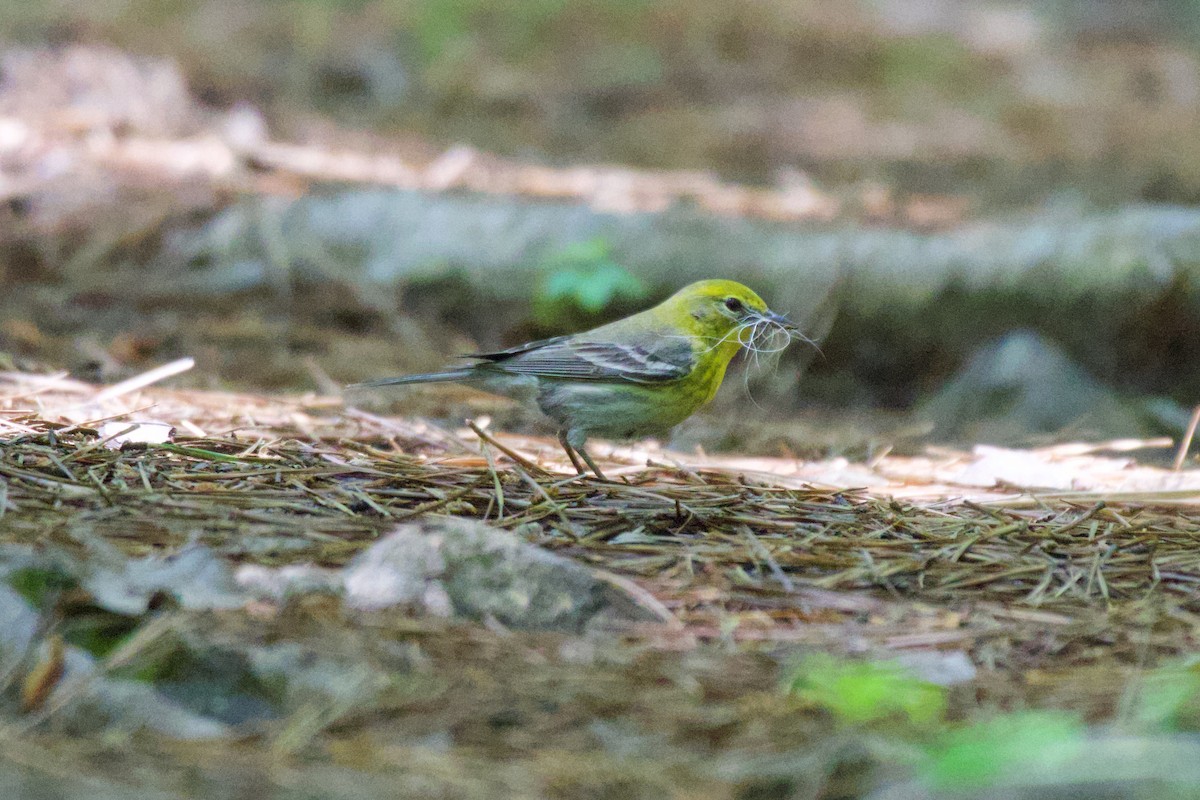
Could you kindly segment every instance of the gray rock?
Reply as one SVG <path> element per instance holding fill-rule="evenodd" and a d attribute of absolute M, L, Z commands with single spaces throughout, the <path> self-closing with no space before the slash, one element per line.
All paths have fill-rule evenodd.
<path fill-rule="evenodd" d="M 129 560 L 119 556 L 108 558 L 106 564 L 94 568 L 82 577 L 81 583 L 99 606 L 113 612 L 130 615 L 139 615 L 146 612 L 153 597 L 161 594 L 173 597 L 184 609 L 197 610 L 238 608 L 248 599 L 237 587 L 227 564 L 210 549 L 202 545 L 191 545 L 169 556 Z M 100 554 L 94 553 L 94 560 L 101 561 Z"/>
<path fill-rule="evenodd" d="M 298 564 L 275 568 L 254 564 L 246 564 L 237 568 L 235 578 L 237 586 L 256 597 L 277 602 L 286 601 L 291 598 L 316 593 L 341 594 L 343 587 L 343 581 L 339 570 L 319 567 L 309 564 Z"/>
<path fill-rule="evenodd" d="M 229 735 L 231 728 L 217 720 L 196 712 L 166 696 L 153 685 L 141 681 L 114 679 L 98 675 L 82 682 L 82 691 L 72 695 L 69 702 L 58 710 L 58 721 L 76 733 L 88 733 L 103 729 L 111 734 L 115 731 L 150 731 L 173 739 L 188 740 L 214 739 Z"/>
<path fill-rule="evenodd" d="M 450 518 L 434 518 L 418 524 L 405 524 L 353 560 L 345 569 L 346 603 L 363 610 L 405 606 L 415 607 L 427 613 L 495 621 L 512 628 L 572 631 L 610 622 L 658 618 L 585 567 L 525 542 L 517 535 L 475 521 Z"/>
<path fill-rule="evenodd" d="M 1016 330 L 980 348 L 945 386 L 921 407 L 921 416 L 933 422 L 939 438 L 974 442 L 1015 443 L 1038 434 L 1058 434 L 1068 430 L 1079 435 L 1106 437 L 1144 436 L 1147 432 L 1139 415 L 1125 405 L 1116 394 L 1096 381 L 1057 345 L 1030 331 Z"/>

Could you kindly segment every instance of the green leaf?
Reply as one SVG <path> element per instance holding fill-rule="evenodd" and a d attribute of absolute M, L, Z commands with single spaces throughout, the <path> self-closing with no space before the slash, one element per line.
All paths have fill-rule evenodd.
<path fill-rule="evenodd" d="M 103 658 L 107 656 L 126 640 L 137 628 L 140 623 L 138 618 L 115 614 L 100 610 L 93 609 L 69 617 L 61 623 L 60 630 L 65 641 L 86 651 L 94 657 Z"/>
<path fill-rule="evenodd" d="M 892 662 L 840 661 L 826 655 L 807 658 L 796 671 L 788 684 L 788 692 L 805 701 L 825 708 L 847 722 L 862 723 L 900 716 L 919 724 L 935 722 L 943 718 L 946 707 L 945 692 L 942 687 L 914 677 L 902 666 Z"/>
<path fill-rule="evenodd" d="M 31 566 L 14 570 L 8 577 L 9 585 L 34 608 L 43 609 L 47 603 L 52 602 L 64 591 L 74 587 L 77 582 L 73 577 L 61 571 L 52 568 Z"/>
<path fill-rule="evenodd" d="M 645 283 L 611 259 L 607 242 L 600 238 L 572 244 L 545 260 L 541 268 L 546 276 L 535 296 L 535 317 L 544 324 L 551 326 L 564 323 L 572 317 L 598 315 L 614 306 L 643 300 L 649 294 Z"/>
<path fill-rule="evenodd" d="M 1084 725 L 1072 714 L 1053 711 L 1031 711 L 1000 716 L 985 722 L 958 729 L 942 735 L 930 749 L 925 777 L 935 788 L 956 789 L 988 786 L 1002 782 L 1007 778 L 1016 780 L 1026 776 L 1052 776 L 1079 756 L 1086 744 Z"/>

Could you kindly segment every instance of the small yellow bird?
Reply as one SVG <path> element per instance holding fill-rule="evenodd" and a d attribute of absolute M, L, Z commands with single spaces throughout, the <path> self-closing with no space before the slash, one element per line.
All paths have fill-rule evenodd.
<path fill-rule="evenodd" d="M 432 382 L 462 382 L 522 401 L 535 401 L 542 412 L 559 425 L 559 440 L 579 474 L 586 472 L 579 456 L 599 479 L 605 478 L 584 447 L 590 435 L 622 440 L 664 434 L 714 397 L 732 358 L 744 346 L 758 352 L 776 352 L 794 338 L 804 339 L 793 322 L 771 310 L 753 290 L 729 280 L 705 280 L 688 285 L 655 307 L 588 331 L 536 341 L 501 351 L 467 355 L 479 362 L 440 372 L 387 378 L 354 385 L 361 388 Z M 767 346 L 779 333 L 787 337 L 780 346 Z"/>

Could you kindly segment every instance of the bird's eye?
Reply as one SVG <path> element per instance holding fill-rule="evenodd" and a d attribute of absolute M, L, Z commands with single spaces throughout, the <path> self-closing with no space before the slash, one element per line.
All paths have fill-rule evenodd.
<path fill-rule="evenodd" d="M 725 307 L 731 311 L 737 313 L 744 311 L 745 307 L 741 301 L 734 297 L 729 297 L 724 302 Z"/>

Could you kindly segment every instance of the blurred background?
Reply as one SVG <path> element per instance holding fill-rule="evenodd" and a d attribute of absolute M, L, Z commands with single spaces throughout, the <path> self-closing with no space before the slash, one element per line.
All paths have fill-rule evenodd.
<path fill-rule="evenodd" d="M 89 0 L 0 1 L 0 369 L 62 374 L 109 384 L 189 356 L 196 365 L 169 385 L 301 396 L 302 403 L 159 393 L 161 418 L 192 423 L 177 443 L 118 451 L 22 414 L 46 400 L 29 380 L 5 389 L 6 439 L 0 467 L 0 797 L 253 797 L 852 798 L 949 798 L 1197 798 L 1200 703 L 1195 476 L 1138 470 L 1080 449 L 961 458 L 934 445 L 1018 444 L 1182 435 L 1200 390 L 1200 0 Z M 710 276 L 742 280 L 796 320 L 820 348 L 795 344 L 775 362 L 740 362 L 710 409 L 686 421 L 672 446 L 830 460 L 805 466 L 838 487 L 886 475 L 887 485 L 953 495 L 1036 484 L 1071 488 L 1065 500 L 927 504 L 825 489 L 779 492 L 752 477 L 621 485 L 486 481 L 475 452 L 427 463 L 394 453 L 427 433 L 341 407 L 350 383 L 441 366 L 454 355 L 582 329 L 648 306 L 688 282 Z M 543 431 L 526 410 L 457 386 L 346 394 L 360 408 L 446 420 L 489 417 L 495 430 Z M 513 622 L 493 608 L 610 610 L 568 568 L 672 622 L 613 634 Z M 421 602 L 375 613 L 340 603 L 337 586 L 380 543 Z M 481 516 L 530 553 L 528 563 L 452 549 L 452 517 Z M 406 550 L 379 539 L 401 520 L 425 524 Z M 930 456 L 873 472 L 888 452 Z M 99 404 L 65 408 L 89 420 Z"/>
<path fill-rule="evenodd" d="M 804 325 L 822 349 L 794 347 L 777 364 L 734 376 L 711 412 L 680 431 L 676 444 L 783 454 L 861 455 L 933 441 L 1027 443 L 1056 439 L 1179 434 L 1200 394 L 1200 210 L 1200 5 L 1193 0 L 1004 2 L 977 0 L 659 0 L 307 0 L 300 2 L 97 0 L 0 4 L 0 365 L 112 381 L 186 354 L 198 362 L 183 382 L 202 387 L 336 393 L 344 383 L 437 366 L 452 354 L 580 329 L 645 306 L 691 280 L 719 275 L 745 281 Z M 499 414 L 504 424 L 525 425 L 518 411 L 436 388 L 356 400 L 408 413 Z M 720 413 L 755 402 L 754 415 Z"/>

